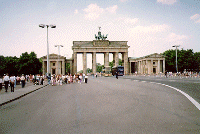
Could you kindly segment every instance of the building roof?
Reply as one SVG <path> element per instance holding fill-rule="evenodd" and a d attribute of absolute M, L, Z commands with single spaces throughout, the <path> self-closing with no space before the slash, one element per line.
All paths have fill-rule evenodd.
<path fill-rule="evenodd" d="M 54 54 L 49 54 L 49 59 L 57 59 L 58 58 L 58 54 L 56 54 L 52 53 Z M 67 59 L 63 56 L 59 55 L 59 59 Z M 47 59 L 47 55 L 40 58 L 44 59 Z"/>

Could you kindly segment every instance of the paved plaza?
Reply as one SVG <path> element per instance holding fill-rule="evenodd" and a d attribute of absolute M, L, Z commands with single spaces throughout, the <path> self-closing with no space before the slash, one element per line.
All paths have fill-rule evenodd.
<path fill-rule="evenodd" d="M 132 78 L 126 79 L 123 77 L 119 77 L 119 79 L 112 77 L 101 77 L 95 78 L 89 77 L 89 82 L 80 84 L 76 83 L 72 84 L 67 84 L 60 86 L 46 86 L 22 98 L 7 104 L 0 107 L 1 119 L 0 133 L 47 133 L 51 134 L 60 133 L 135 133 L 198 133 L 200 126 L 200 111 L 187 98 L 172 88 L 151 82 L 145 81 L 133 80 Z"/>

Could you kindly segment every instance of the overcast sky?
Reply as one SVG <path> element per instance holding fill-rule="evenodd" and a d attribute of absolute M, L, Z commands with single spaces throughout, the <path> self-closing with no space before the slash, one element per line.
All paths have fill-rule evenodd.
<path fill-rule="evenodd" d="M 64 45 L 59 54 L 66 56 L 67 58 L 71 57 L 73 41 L 91 41 L 95 39 L 94 34 L 97 34 L 100 25 L 102 34 L 108 34 L 108 40 L 113 41 L 128 41 L 129 49 L 128 57 L 139 57 L 155 53 L 161 53 L 172 48 L 173 45 L 180 45 L 180 49 L 193 49 L 195 53 L 200 51 L 200 9 L 200 0 L 5 0 L 1 0 L 0 5 L 0 21 L 0 55 L 7 56 L 15 56 L 19 57 L 22 53 L 34 51 L 39 58 L 47 54 L 47 28 L 42 29 L 37 25 L 42 24 L 56 24 L 56 29 L 49 28 L 49 52 L 58 54 L 58 49 L 53 46 L 56 45 Z"/>

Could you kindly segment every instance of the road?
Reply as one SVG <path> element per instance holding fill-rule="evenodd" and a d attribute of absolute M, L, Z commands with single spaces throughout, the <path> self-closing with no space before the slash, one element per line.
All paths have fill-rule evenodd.
<path fill-rule="evenodd" d="M 178 92 L 168 87 L 161 85 L 144 81 L 135 81 L 132 79 L 126 79 L 122 78 L 116 79 L 113 77 L 101 77 L 96 78 L 89 78 L 88 84 L 83 83 L 81 84 L 76 83 L 59 86 L 49 86 L 30 94 L 16 101 L 0 107 L 0 118 L 1 122 L 0 127 L 0 133 L 16 134 L 27 133 L 45 133 L 52 134 L 59 133 L 57 134 L 74 133 L 198 133 L 200 130 L 200 111 L 184 96 Z"/>
<path fill-rule="evenodd" d="M 165 84 L 179 89 L 184 92 L 188 94 L 193 98 L 199 103 L 200 103 L 200 78 L 186 78 L 172 77 L 164 78 L 166 77 L 162 77 L 146 76 L 127 76 L 122 78 L 128 79 L 143 81 L 159 83 Z"/>

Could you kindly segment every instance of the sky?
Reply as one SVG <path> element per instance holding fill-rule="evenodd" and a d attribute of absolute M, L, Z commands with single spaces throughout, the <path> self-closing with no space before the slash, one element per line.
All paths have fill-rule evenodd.
<path fill-rule="evenodd" d="M 128 41 L 128 46 L 130 46 L 128 56 L 131 57 L 140 57 L 155 53 L 162 53 L 167 50 L 172 49 L 172 45 L 180 45 L 179 49 L 193 49 L 194 52 L 200 52 L 200 46 L 200 0 L 33 0 L 0 0 L 0 55 L 7 56 L 15 56 L 20 57 L 21 53 L 34 51 L 39 58 L 47 54 L 47 28 L 40 28 L 38 24 L 47 24 L 45 25 L 56 24 L 56 29 L 48 28 L 49 49 L 49 53 L 58 53 L 58 49 L 54 45 L 61 45 L 65 46 L 60 49 L 60 54 L 68 58 L 71 58 L 73 41 L 90 41 L 95 40 L 95 36 L 98 32 L 100 26 L 103 35 L 109 34 L 107 40 L 112 41 Z M 88 55 L 89 59 L 92 55 Z M 81 56 L 78 56 L 80 61 Z"/>

